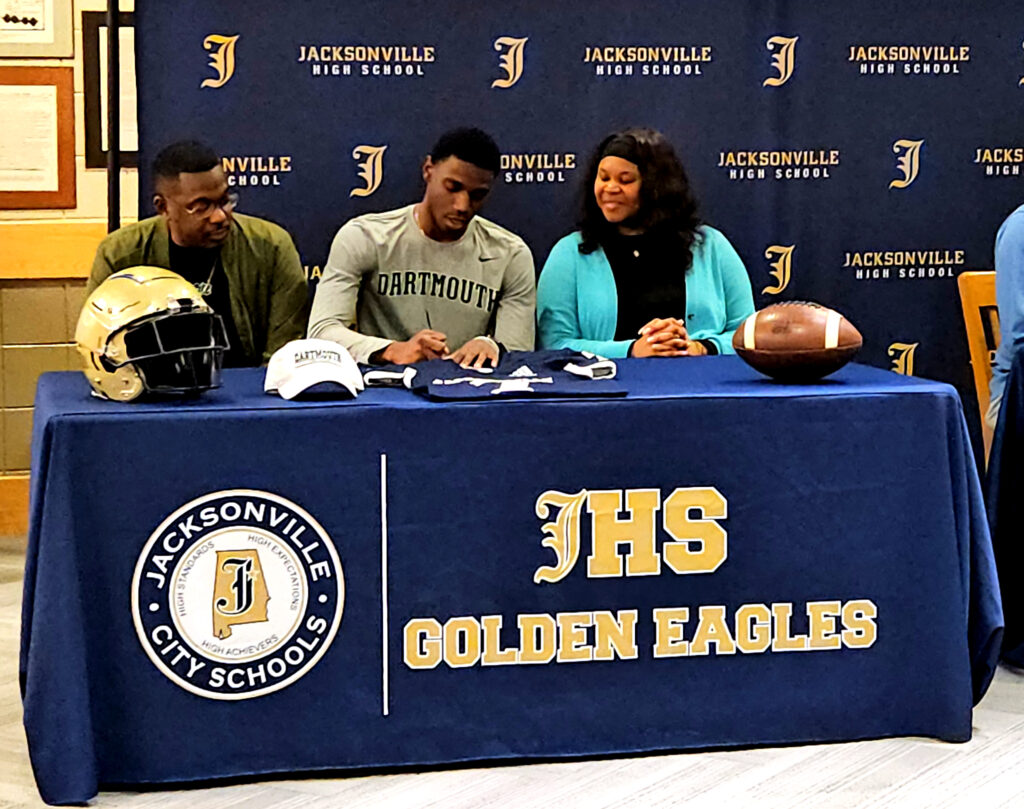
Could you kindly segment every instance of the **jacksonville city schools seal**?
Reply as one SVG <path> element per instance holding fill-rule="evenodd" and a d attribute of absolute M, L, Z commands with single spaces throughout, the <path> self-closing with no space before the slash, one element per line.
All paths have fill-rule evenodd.
<path fill-rule="evenodd" d="M 262 491 L 238 489 L 213 492 L 183 505 L 166 518 L 150 536 L 137 562 L 132 585 L 132 604 L 135 627 L 144 650 L 156 667 L 174 683 L 197 695 L 218 700 L 240 700 L 268 694 L 292 684 L 309 671 L 324 654 L 334 638 L 342 616 L 344 593 L 343 571 L 333 542 L 318 522 L 302 508 L 279 495 Z"/>

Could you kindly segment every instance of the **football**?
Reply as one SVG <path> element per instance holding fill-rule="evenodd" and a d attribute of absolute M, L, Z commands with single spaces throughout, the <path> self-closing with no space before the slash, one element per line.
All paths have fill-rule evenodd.
<path fill-rule="evenodd" d="M 753 368 L 779 381 L 799 383 L 812 382 L 836 371 L 848 362 L 862 346 L 862 337 L 857 328 L 838 312 L 815 303 L 795 301 L 770 305 L 751 315 L 737 328 L 732 341 L 737 354 Z"/>

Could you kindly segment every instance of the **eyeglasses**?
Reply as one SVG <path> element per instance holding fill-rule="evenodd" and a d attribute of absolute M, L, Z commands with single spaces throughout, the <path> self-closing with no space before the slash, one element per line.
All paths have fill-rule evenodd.
<path fill-rule="evenodd" d="M 239 200 L 239 195 L 233 192 L 228 194 L 219 201 L 214 201 L 203 198 L 197 200 L 188 206 L 184 206 L 184 210 L 191 215 L 201 217 L 206 217 L 211 215 L 218 207 L 226 213 L 229 213 L 235 209 Z"/>

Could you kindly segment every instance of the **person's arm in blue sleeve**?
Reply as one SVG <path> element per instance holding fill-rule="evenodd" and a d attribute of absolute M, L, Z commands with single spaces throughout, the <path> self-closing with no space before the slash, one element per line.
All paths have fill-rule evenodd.
<path fill-rule="evenodd" d="M 1019 209 L 1001 227 L 995 242 L 995 278 L 997 305 L 1000 327 L 1000 344 L 995 354 L 990 385 L 990 404 L 987 420 L 994 427 L 1005 386 L 1015 352 L 1024 342 L 1024 212 Z"/>
<path fill-rule="evenodd" d="M 713 238 L 712 253 L 716 273 L 721 279 L 725 317 L 723 329 L 718 333 L 701 333 L 691 336 L 695 339 L 708 340 L 714 344 L 720 354 L 735 354 L 732 343 L 734 333 L 744 320 L 755 311 L 751 285 L 749 276 L 741 258 L 725 236 L 718 232 L 707 233 L 706 238 Z"/>
<path fill-rule="evenodd" d="M 995 250 L 996 287 L 1001 337 L 1000 354 L 1006 348 L 1005 356 L 1011 359 L 1015 349 L 1024 343 L 1024 212 L 1013 216 L 996 239 Z"/>
<path fill-rule="evenodd" d="M 547 349 L 570 349 L 590 352 L 610 358 L 627 358 L 633 340 L 615 340 L 585 339 L 582 333 L 577 302 L 577 274 L 583 263 L 578 252 L 576 239 L 563 239 L 553 247 L 546 261 L 539 280 L 537 292 L 537 311 L 539 342 L 541 347 Z"/>

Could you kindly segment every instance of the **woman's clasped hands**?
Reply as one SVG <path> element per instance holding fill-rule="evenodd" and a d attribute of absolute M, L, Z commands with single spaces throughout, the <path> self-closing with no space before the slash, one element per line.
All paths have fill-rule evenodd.
<path fill-rule="evenodd" d="M 665 357 L 698 356 L 707 354 L 707 348 L 698 341 L 690 340 L 683 321 L 677 318 L 653 318 L 638 331 L 638 339 L 633 342 L 630 354 L 634 357 Z"/>

